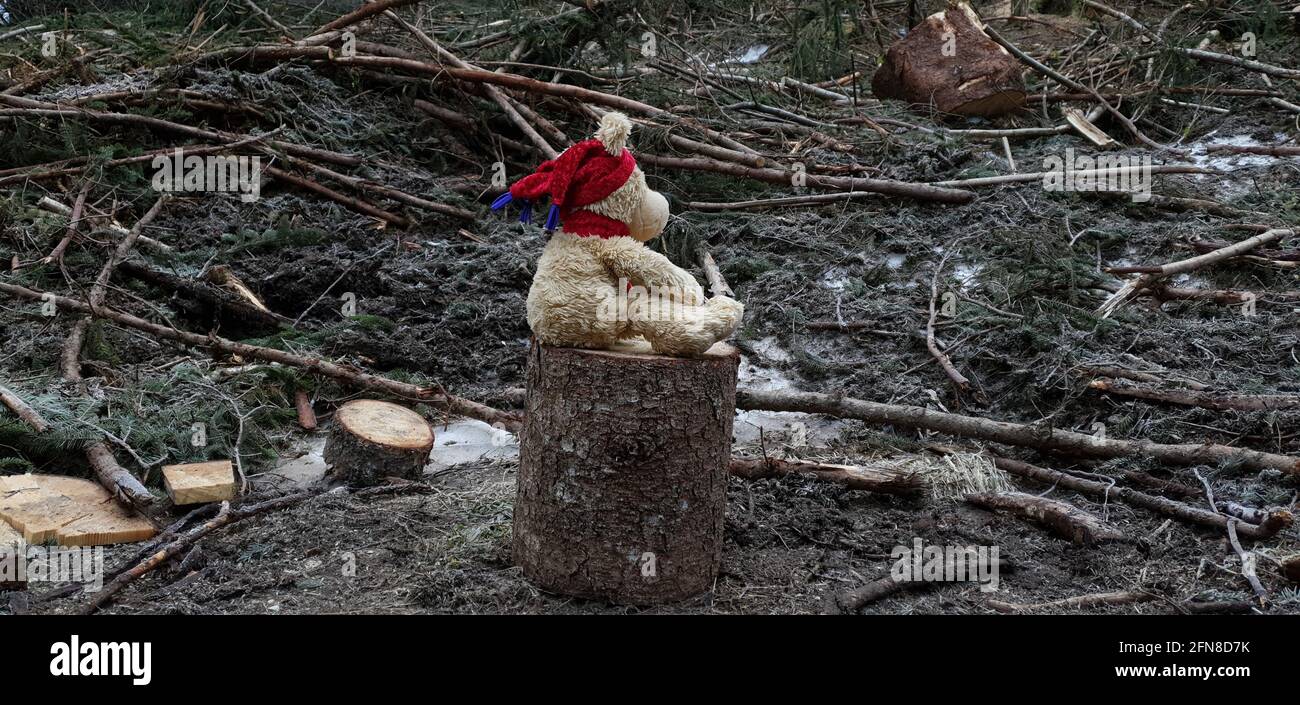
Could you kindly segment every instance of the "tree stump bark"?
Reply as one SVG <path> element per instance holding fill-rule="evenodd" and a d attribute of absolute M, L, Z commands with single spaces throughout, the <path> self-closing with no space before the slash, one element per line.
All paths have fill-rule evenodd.
<path fill-rule="evenodd" d="M 418 413 L 396 404 L 372 400 L 356 400 L 342 405 L 337 411 L 322 456 L 331 469 L 332 476 L 353 485 L 364 486 L 379 484 L 387 477 L 419 479 L 433 447 L 434 435 L 430 425 Z"/>
<path fill-rule="evenodd" d="M 521 454 L 514 517 L 513 556 L 527 578 L 544 589 L 561 594 L 639 605 L 682 600 L 710 589 L 720 566 L 738 361 L 735 349 L 719 342 L 698 359 L 655 355 L 643 341 L 621 343 L 615 350 L 583 350 L 532 345 L 527 374 L 527 416 L 521 436 Z"/>
<path fill-rule="evenodd" d="M 998 116 L 1024 105 L 1026 95 L 1022 78 L 1023 68 L 1017 59 L 985 34 L 982 23 L 968 4 L 960 2 L 928 17 L 888 49 L 884 62 L 872 78 L 872 91 L 877 97 L 902 99 L 913 106 L 930 106 L 942 113 L 966 116 Z"/>

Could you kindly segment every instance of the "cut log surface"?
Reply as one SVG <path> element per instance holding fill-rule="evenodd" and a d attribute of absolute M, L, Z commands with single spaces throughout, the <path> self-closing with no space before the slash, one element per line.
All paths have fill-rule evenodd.
<path fill-rule="evenodd" d="M 964 1 L 928 17 L 888 49 L 884 62 L 872 78 L 872 91 L 877 97 L 902 99 L 912 105 L 930 106 L 943 113 L 968 116 L 998 116 L 1024 105 L 1026 95 L 1020 62 L 987 35 L 976 13 Z"/>
<path fill-rule="evenodd" d="M 233 500 L 236 494 L 235 474 L 231 461 L 223 460 L 210 462 L 165 466 L 162 471 L 165 487 L 174 504 L 179 506 Z"/>
<path fill-rule="evenodd" d="M 355 400 L 338 408 L 324 451 L 324 460 L 331 466 L 334 477 L 357 486 L 377 485 L 388 477 L 419 479 L 434 444 L 434 434 L 428 422 L 417 412 L 396 404 L 373 400 Z"/>
<path fill-rule="evenodd" d="M 152 537 L 156 532 L 154 526 L 143 518 L 131 514 L 119 505 L 109 493 L 97 483 L 63 476 L 27 474 L 0 478 L 0 519 L 12 526 L 28 544 L 41 544 L 53 541 L 64 546 L 90 546 L 141 541 Z"/>
<path fill-rule="evenodd" d="M 7 590 L 21 590 L 26 589 L 25 571 L 18 571 L 20 557 L 25 548 L 23 536 L 4 521 L 0 520 L 0 591 Z"/>
<path fill-rule="evenodd" d="M 640 339 L 605 351 L 533 346 L 527 372 L 527 417 L 521 437 L 521 454 L 514 517 L 514 559 L 529 580 L 550 592 L 627 604 L 654 604 L 683 600 L 711 589 L 720 566 L 738 361 L 735 349 L 721 342 L 696 359 L 658 356 Z"/>

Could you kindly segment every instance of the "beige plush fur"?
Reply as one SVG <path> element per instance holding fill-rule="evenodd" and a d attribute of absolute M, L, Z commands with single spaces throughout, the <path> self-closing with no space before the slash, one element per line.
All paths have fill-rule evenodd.
<path fill-rule="evenodd" d="M 743 316 L 743 305 L 723 295 L 706 301 L 701 287 L 689 273 L 672 264 L 666 257 L 647 248 L 642 242 L 627 236 L 609 238 L 581 237 L 557 231 L 544 249 L 527 300 L 528 323 L 539 341 L 551 345 L 587 348 L 608 348 L 621 339 L 643 336 L 657 352 L 673 355 L 698 355 L 733 333 Z"/>
<path fill-rule="evenodd" d="M 638 168 L 622 188 L 588 209 L 627 223 L 633 235 L 608 238 L 575 236 L 558 230 L 543 250 L 527 300 L 527 319 L 534 334 L 543 344 L 597 349 L 609 347 L 621 339 L 643 336 L 657 353 L 687 356 L 701 354 L 715 343 L 732 335 L 742 319 L 743 305 L 723 295 L 706 300 L 703 290 L 693 276 L 643 244 L 661 233 L 668 219 L 668 204 L 664 196 L 647 188 L 644 176 Z M 626 136 L 626 118 L 620 123 L 605 115 L 598 138 L 606 131 L 621 145 Z"/>

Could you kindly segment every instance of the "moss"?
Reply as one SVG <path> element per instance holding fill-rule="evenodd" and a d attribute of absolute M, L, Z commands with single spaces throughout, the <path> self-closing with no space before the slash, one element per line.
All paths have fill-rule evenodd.
<path fill-rule="evenodd" d="M 398 328 L 398 324 L 394 321 L 383 316 L 363 314 L 357 314 L 347 318 L 348 322 L 360 329 L 365 330 L 388 332 L 392 332 Z"/>

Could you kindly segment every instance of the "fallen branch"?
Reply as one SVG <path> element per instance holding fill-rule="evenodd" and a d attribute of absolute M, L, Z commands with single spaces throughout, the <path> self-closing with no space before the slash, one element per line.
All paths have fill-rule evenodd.
<path fill-rule="evenodd" d="M 1287 456 L 1217 444 L 1164 444 L 1143 440 L 1100 438 L 1092 435 L 1040 426 L 989 420 L 914 406 L 887 404 L 810 392 L 774 392 L 741 389 L 737 393 L 737 408 L 746 410 L 791 411 L 858 419 L 866 422 L 933 431 L 950 435 L 1057 452 L 1082 457 L 1107 458 L 1135 458 L 1150 457 L 1163 462 L 1183 465 L 1232 463 L 1243 469 L 1275 469 L 1291 475 L 1300 475 L 1300 459 Z"/>
<path fill-rule="evenodd" d="M 1245 550 L 1240 542 L 1237 530 L 1239 519 L 1225 516 L 1227 532 L 1230 544 L 1240 560 L 1241 566 L 1241 574 L 1246 580 L 1254 592 L 1261 608 L 1267 607 L 1269 602 L 1269 594 L 1260 581 L 1256 572 L 1257 555 L 1252 551 Z M 1199 472 L 1194 472 L 1197 478 L 1201 483 L 1204 489 L 1206 499 L 1212 511 L 1220 513 L 1211 485 Z"/>
<path fill-rule="evenodd" d="M 900 592 L 951 583 L 942 583 L 918 579 L 897 581 L 890 575 L 854 589 L 836 595 L 824 611 L 831 614 L 840 613 L 853 613 L 870 603 Z M 988 572 L 995 575 L 1011 567 L 1007 562 L 998 559 L 991 565 L 965 566 L 969 574 L 974 573 L 978 574 Z M 949 568 L 955 574 L 955 566 L 949 566 L 944 569 L 947 575 Z"/>
<path fill-rule="evenodd" d="M 29 33 L 42 31 L 47 27 L 44 25 L 32 25 L 24 27 L 20 27 L 0 34 L 0 41 L 2 41 L 18 37 Z"/>
<path fill-rule="evenodd" d="M 1065 179 L 1064 183 L 1077 182 L 1104 183 L 1106 179 L 1145 174 L 1219 174 L 1215 170 L 1189 164 L 1177 164 L 1173 165 L 1162 165 L 1100 168 L 1088 170 L 1037 172 L 1018 173 L 995 176 L 932 182 L 932 186 L 951 188 L 973 188 L 1018 183 L 1042 183 L 1047 176 L 1055 176 Z"/>
<path fill-rule="evenodd" d="M 1238 556 L 1241 563 L 1241 573 L 1253 590 L 1261 607 L 1266 607 L 1269 603 L 1269 593 L 1259 580 L 1256 569 L 1257 561 L 1257 555 L 1252 551 L 1248 551 L 1243 548 L 1238 537 L 1238 530 L 1239 520 L 1233 518 L 1228 520 L 1227 531 L 1231 545 Z"/>
<path fill-rule="evenodd" d="M 801 174 L 776 168 L 758 168 L 701 157 L 684 158 L 641 153 L 636 156 L 639 162 L 662 168 L 682 170 L 711 172 L 769 183 L 790 186 L 795 186 L 794 176 L 801 176 L 806 186 L 830 190 L 869 192 L 956 204 L 967 203 L 976 198 L 974 192 L 943 187 L 935 185 L 856 177 L 832 176 L 813 174 Z"/>
<path fill-rule="evenodd" d="M 1133 489 L 1082 478 L 1065 473 L 1036 466 L 1016 460 L 994 456 L 994 464 L 1000 469 L 1014 475 L 1039 482 L 1046 485 L 1066 488 L 1106 501 L 1113 499 L 1189 523 L 1226 530 L 1228 518 L 1219 513 L 1201 509 L 1167 498 L 1147 494 Z M 1254 540 L 1269 539 L 1293 523 L 1291 512 L 1284 510 L 1275 510 L 1270 512 L 1265 520 L 1258 526 L 1244 524 L 1239 527 L 1241 535 Z"/>
<path fill-rule="evenodd" d="M 410 227 L 410 221 L 404 217 L 385 210 L 366 201 L 343 194 L 308 178 L 291 173 L 273 166 L 263 166 L 263 172 L 272 178 L 295 185 L 343 205 L 348 208 L 400 227 Z"/>
<path fill-rule="evenodd" d="M 23 421 L 29 425 L 36 433 L 43 433 L 49 429 L 49 424 L 31 407 L 20 397 L 7 387 L 0 385 L 0 401 Z"/>
<path fill-rule="evenodd" d="M 1158 207 L 1180 212 L 1191 210 L 1197 210 L 1222 217 L 1233 218 L 1241 218 L 1250 215 L 1247 211 L 1222 204 L 1211 200 L 1170 196 L 1152 193 L 1146 202 L 1148 206 Z"/>
<path fill-rule="evenodd" d="M 707 243 L 702 241 L 697 248 L 697 255 L 701 266 L 704 271 L 713 296 L 721 296 L 734 297 L 734 292 L 724 278 L 717 264 L 709 251 Z"/>
<path fill-rule="evenodd" d="M 135 476 L 120 465 L 102 440 L 89 445 L 84 452 L 100 483 L 120 502 L 130 508 L 144 512 L 153 506 L 154 498 Z M 92 313 L 102 306 L 107 294 L 108 284 L 118 264 L 127 257 L 144 228 L 159 214 L 168 197 L 164 195 L 158 198 L 153 205 L 136 223 L 109 256 L 87 295 L 88 306 Z M 75 322 L 66 338 L 61 355 L 62 378 L 79 388 L 83 386 L 80 358 L 85 333 L 93 317 L 88 315 Z"/>
<path fill-rule="evenodd" d="M 49 197 L 43 197 L 38 203 L 39 207 L 48 211 L 66 216 L 73 220 L 74 214 L 73 209 Z M 166 253 L 173 251 L 172 247 L 159 241 L 141 234 L 138 238 L 138 243 L 147 245 L 153 249 Z M 105 227 L 115 235 L 122 237 L 127 236 L 131 231 L 113 220 Z M 91 216 L 86 216 L 81 220 L 90 220 Z"/>
<path fill-rule="evenodd" d="M 79 614 L 90 615 L 112 600 L 120 591 L 133 581 L 179 555 L 188 548 L 213 532 L 232 523 L 260 514 L 294 505 L 310 497 L 320 494 L 320 490 L 297 493 L 234 509 L 230 507 L 229 502 L 223 502 L 217 515 L 185 533 L 133 567 L 117 576 L 107 584 L 79 609 Z"/>
<path fill-rule="evenodd" d="M 259 20 L 269 28 L 278 32 L 285 37 L 291 40 L 294 38 L 290 30 L 259 6 L 252 0 L 243 0 L 243 4 L 248 7 Z"/>
<path fill-rule="evenodd" d="M 1126 591 L 1122 592 L 1098 593 L 1033 604 L 1020 604 L 989 600 L 987 606 L 1001 613 L 1018 613 L 1043 609 L 1079 609 L 1103 606 L 1125 605 L 1156 600 L 1158 596 L 1146 592 L 1136 591 Z"/>
<path fill-rule="evenodd" d="M 1204 391 L 1169 389 L 1160 389 L 1130 383 L 1120 380 L 1095 379 L 1088 385 L 1091 389 L 1119 395 L 1181 405 L 1199 407 L 1218 411 L 1231 410 L 1273 410 L 1300 409 L 1300 395 L 1270 395 L 1226 394 Z"/>
<path fill-rule="evenodd" d="M 1174 152 L 1178 151 L 1156 142 L 1148 137 L 1138 129 L 1131 119 L 1109 103 L 1099 92 L 1092 87 L 1069 78 L 1034 59 L 1004 38 L 990 27 L 986 27 L 985 31 L 988 36 L 1025 64 L 1039 73 L 1073 90 L 1089 93 L 1108 113 L 1117 119 L 1131 135 L 1149 147 L 1160 150 Z"/>
<path fill-rule="evenodd" d="M 1130 469 L 1119 470 L 1119 476 L 1131 482 L 1138 484 L 1165 494 L 1185 498 L 1199 497 L 1202 492 L 1187 485 L 1173 481 L 1157 477 L 1143 471 Z M 1254 523 L 1261 523 L 1263 518 L 1251 522 Z"/>
<path fill-rule="evenodd" d="M 809 330 L 825 330 L 843 332 L 850 332 L 863 331 L 887 337 L 911 337 L 907 332 L 872 328 L 879 323 L 874 322 L 854 321 L 843 322 L 826 320 L 809 321 L 805 328 Z"/>
<path fill-rule="evenodd" d="M 701 212 L 718 212 L 783 207 L 820 206 L 839 202 L 879 198 L 878 194 L 868 192 L 852 191 L 847 192 L 773 198 L 731 202 L 706 202 L 694 201 L 686 203 L 686 209 Z"/>
<path fill-rule="evenodd" d="M 294 393 L 295 407 L 299 423 L 302 428 L 307 431 L 315 431 L 318 426 L 317 418 L 312 406 L 311 400 L 305 389 L 297 388 Z"/>
<path fill-rule="evenodd" d="M 1212 145 L 1205 148 L 1208 153 L 1256 154 L 1283 157 L 1291 157 L 1300 156 L 1300 146 L 1280 145 L 1263 145 L 1247 146 L 1225 145 Z"/>
<path fill-rule="evenodd" d="M 1197 60 L 1234 66 L 1270 76 L 1295 80 L 1300 80 L 1300 70 L 1289 69 L 1235 56 L 1188 47 L 1171 47 L 1172 50 Z"/>
<path fill-rule="evenodd" d="M 1294 231 L 1287 229 L 1271 229 L 1263 233 L 1216 250 L 1187 259 L 1162 265 L 1142 268 L 1147 272 L 1128 281 L 1098 308 L 1097 314 L 1104 318 L 1108 317 L 1127 301 L 1134 297 L 1137 293 L 1170 276 L 1186 273 L 1243 254 L 1263 245 L 1294 235 Z"/>
<path fill-rule="evenodd" d="M 442 203 L 427 200 L 378 183 L 344 174 L 309 161 L 283 155 L 288 163 L 328 177 L 344 184 L 358 191 L 369 191 L 394 200 L 423 209 L 471 221 L 477 220 L 478 214 L 466 209 Z M 355 200 L 315 183 L 311 188 L 315 190 L 318 185 L 324 191 L 316 191 L 332 199 L 348 205 L 347 201 Z M 376 208 L 369 214 L 386 213 Z M 389 214 L 383 217 L 387 220 L 394 215 Z"/>
<path fill-rule="evenodd" d="M 1092 546 L 1104 541 L 1120 540 L 1124 537 L 1119 530 L 1106 524 L 1092 514 L 1063 501 L 1017 492 L 980 492 L 965 495 L 964 500 L 969 503 L 989 509 L 1008 511 L 1014 515 L 1042 525 L 1054 534 L 1076 544 Z"/>
<path fill-rule="evenodd" d="M 48 256 L 43 259 L 42 263 L 47 264 L 52 262 L 61 263 L 64 254 L 74 238 L 81 223 L 81 215 L 93 181 L 89 179 L 85 179 L 72 208 L 69 217 L 69 224 L 64 236 Z"/>
<path fill-rule="evenodd" d="M 549 144 L 525 118 L 518 109 L 516 103 L 499 88 L 491 85 L 484 86 L 488 96 L 548 159 L 554 159 L 559 153 Z M 467 69 L 477 69 L 444 48 L 418 28 L 408 23 L 390 10 L 385 10 L 384 15 L 409 32 L 428 50 L 432 53 L 435 59 L 444 60 L 458 68 Z"/>
<path fill-rule="evenodd" d="M 103 307 L 94 310 L 83 301 L 56 295 L 0 281 L 0 292 L 27 299 L 50 301 L 61 309 L 95 316 L 161 338 L 233 355 L 289 365 L 348 384 L 389 394 L 411 401 L 436 406 L 451 414 L 477 419 L 513 432 L 518 431 L 523 423 L 519 415 L 499 410 L 435 389 L 402 382 L 366 373 L 351 367 L 283 351 L 237 342 L 214 335 L 205 336 L 150 322 L 135 316 Z"/>
<path fill-rule="evenodd" d="M 969 391 L 971 387 L 969 379 L 956 369 L 949 356 L 940 349 L 935 339 L 935 325 L 937 317 L 938 280 L 948 257 L 948 250 L 945 253 L 936 267 L 932 277 L 930 296 L 928 304 L 929 315 L 925 331 L 925 338 L 926 346 L 931 355 L 940 365 L 959 393 Z"/>
<path fill-rule="evenodd" d="M 322 26 L 309 36 L 321 35 L 325 33 L 344 29 L 382 12 L 416 3 L 420 0 L 379 0 L 363 5 L 357 9 L 334 20 Z"/>
<path fill-rule="evenodd" d="M 133 261 L 125 261 L 118 266 L 117 272 L 171 291 L 210 306 L 218 315 L 229 314 L 231 318 L 276 328 L 292 323 L 290 319 L 259 307 L 232 293 L 199 280 L 179 276 Z"/>
<path fill-rule="evenodd" d="M 179 134 L 211 142 L 251 142 L 257 139 L 253 136 L 203 129 L 150 116 L 127 113 L 117 113 L 51 103 L 12 96 L 0 96 L 0 103 L 7 103 L 18 108 L 14 110 L 0 110 L 0 116 L 62 117 L 79 118 L 106 123 L 129 125 Z M 362 157 L 272 139 L 267 143 L 291 155 L 309 159 L 316 159 L 347 166 L 355 166 L 362 163 Z"/>
<path fill-rule="evenodd" d="M 1300 261 L 1300 251 L 1266 248 L 1260 248 L 1253 251 L 1253 255 L 1269 260 L 1282 261 Z M 1229 242 L 1199 238 L 1195 238 L 1188 243 L 1193 250 L 1199 253 L 1207 253 L 1230 246 Z M 1244 212 L 1240 212 L 1236 215 L 1248 215 Z"/>

